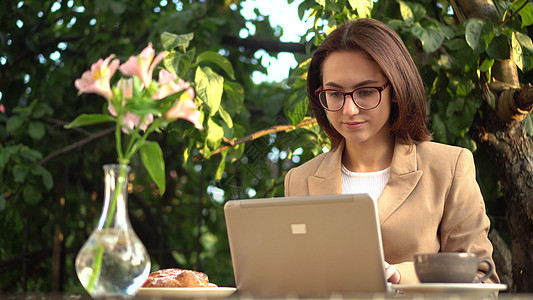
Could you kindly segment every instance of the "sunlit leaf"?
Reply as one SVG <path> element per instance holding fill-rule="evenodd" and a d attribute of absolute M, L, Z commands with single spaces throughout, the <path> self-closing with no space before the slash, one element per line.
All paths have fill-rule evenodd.
<path fill-rule="evenodd" d="M 228 59 L 221 55 L 217 52 L 211 51 L 206 51 L 197 56 L 197 61 L 198 63 L 202 62 L 207 61 L 214 63 L 224 70 L 228 75 L 231 79 L 235 79 L 234 76 L 234 71 L 233 67 L 231 63 Z"/>
<path fill-rule="evenodd" d="M 161 195 L 163 195 L 166 189 L 165 166 L 162 151 L 158 143 L 150 141 L 148 141 L 143 144 L 139 150 L 140 155 L 143 163 L 146 169 L 154 182 L 158 187 Z"/>
<path fill-rule="evenodd" d="M 207 131 L 207 138 L 206 143 L 210 150 L 214 150 L 220 146 L 224 132 L 223 133 L 223 128 L 211 119 L 208 120 Z"/>
<path fill-rule="evenodd" d="M 490 70 L 494 63 L 494 59 L 488 58 L 484 60 L 479 68 L 480 71 L 484 72 L 488 72 Z"/>
<path fill-rule="evenodd" d="M 350 5 L 352 8 L 357 10 L 357 14 L 361 17 L 370 17 L 374 2 L 371 0 L 349 0 Z"/>
<path fill-rule="evenodd" d="M 208 67 L 199 67 L 196 71 L 195 79 L 197 96 L 208 106 L 209 110 L 209 117 L 214 116 L 217 112 L 219 108 L 222 96 L 224 78 L 216 73 L 212 71 L 212 69 Z"/>
<path fill-rule="evenodd" d="M 228 151 L 228 149 L 221 151 L 221 158 L 218 166 L 216 170 L 214 180 L 220 180 L 225 170 L 226 164 L 225 158 L 226 158 Z"/>
<path fill-rule="evenodd" d="M 228 139 L 233 139 L 234 137 L 234 129 L 233 131 L 234 124 L 232 119 L 230 115 L 224 110 L 222 106 L 221 106 L 219 110 L 219 114 L 222 119 L 221 125 L 223 129 L 223 136 L 227 138 Z"/>
<path fill-rule="evenodd" d="M 531 38 L 528 36 L 519 32 L 514 32 L 512 36 L 512 43 L 513 57 L 512 55 L 513 60 L 516 64 L 523 72 L 527 72 L 533 68 L 533 44 Z"/>
<path fill-rule="evenodd" d="M 511 11 L 515 11 L 516 12 L 519 8 L 518 14 L 520 15 L 522 24 L 521 25 L 522 28 L 526 27 L 532 24 L 533 24 L 533 4 L 532 6 L 529 0 L 517 0 L 519 1 L 514 1 L 514 3 L 510 6 L 509 10 Z"/>
<path fill-rule="evenodd" d="M 400 12 L 403 19 L 404 20 L 409 23 L 413 23 L 422 20 L 426 12 L 425 8 L 420 4 L 415 2 L 407 1 L 398 1 L 400 5 Z"/>
<path fill-rule="evenodd" d="M 414 17 L 414 14 L 410 6 L 404 1 L 398 1 L 400 6 L 400 12 L 402 17 L 404 21 L 413 23 L 415 19 Z"/>

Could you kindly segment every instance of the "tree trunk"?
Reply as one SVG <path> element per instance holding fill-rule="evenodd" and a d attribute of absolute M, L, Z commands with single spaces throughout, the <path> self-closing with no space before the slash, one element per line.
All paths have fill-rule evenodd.
<path fill-rule="evenodd" d="M 498 174 L 507 210 L 506 215 L 511 237 L 512 259 L 511 265 L 512 281 L 509 291 L 514 292 L 533 292 L 533 244 L 533 178 L 533 138 L 527 135 L 525 125 L 522 121 L 531 110 L 533 103 L 531 86 L 525 86 L 520 89 L 520 84 L 518 80 L 518 69 L 511 59 L 495 63 L 492 81 L 498 85 L 491 85 L 491 92 L 495 93 L 497 97 L 496 110 L 491 109 L 487 103 L 483 103 L 482 114 L 478 115 L 472 127 L 472 135 L 482 150 L 486 151 Z M 496 24 L 502 23 L 492 0 L 456 0 L 460 10 L 459 14 L 468 18 L 479 18 L 492 21 Z M 482 86 L 487 84 L 482 82 Z"/>
<path fill-rule="evenodd" d="M 493 79 L 499 86 L 491 85 L 491 92 L 495 92 L 497 97 L 497 110 L 492 110 L 486 102 L 482 105 L 482 113 L 475 119 L 471 132 L 473 137 L 480 146 L 480 149 L 486 151 L 498 175 L 507 209 L 506 214 L 511 238 L 512 274 L 512 283 L 508 291 L 515 292 L 533 292 L 533 237 L 533 137 L 527 135 L 523 119 L 530 112 L 533 106 L 532 87 L 528 86 L 520 87 L 517 68 L 512 60 L 496 61 L 494 68 Z M 458 0 L 461 15 L 489 20 L 497 24 L 501 22 L 498 16 L 492 0 Z"/>
<path fill-rule="evenodd" d="M 484 119 L 476 119 L 473 130 L 474 138 L 488 154 L 498 174 L 507 209 L 506 215 L 511 237 L 512 254 L 512 284 L 509 291 L 516 292 L 533 292 L 533 272 L 531 268 L 533 264 L 533 200 L 531 196 L 533 192 L 533 140 L 526 135 L 523 121 L 504 126 L 496 114 L 485 104 Z"/>

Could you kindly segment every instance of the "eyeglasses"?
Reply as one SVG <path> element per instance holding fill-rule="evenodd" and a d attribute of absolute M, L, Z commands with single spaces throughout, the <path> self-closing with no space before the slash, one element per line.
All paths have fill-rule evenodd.
<path fill-rule="evenodd" d="M 344 107 L 346 96 L 351 96 L 354 103 L 357 107 L 363 110 L 370 110 L 376 108 L 380 104 L 382 91 L 390 85 L 389 81 L 382 86 L 378 87 L 361 87 L 349 92 L 345 92 L 334 89 L 324 89 L 320 88 L 315 91 L 315 95 L 319 98 L 321 104 L 327 111 L 339 111 Z"/>

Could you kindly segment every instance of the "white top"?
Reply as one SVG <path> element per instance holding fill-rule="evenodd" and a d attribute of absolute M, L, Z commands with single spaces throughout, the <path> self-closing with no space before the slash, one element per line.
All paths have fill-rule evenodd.
<path fill-rule="evenodd" d="M 342 164 L 342 170 L 341 174 L 342 180 L 342 194 L 366 193 L 373 199 L 376 203 L 383 190 L 389 179 L 390 175 L 390 167 L 386 168 L 386 169 L 374 172 L 354 172 L 350 171 Z"/>

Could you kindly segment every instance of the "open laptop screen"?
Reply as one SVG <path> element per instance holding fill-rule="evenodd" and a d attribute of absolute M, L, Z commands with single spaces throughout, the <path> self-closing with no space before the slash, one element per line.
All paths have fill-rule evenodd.
<path fill-rule="evenodd" d="M 225 217 L 237 290 L 242 295 L 248 295 L 256 297 L 328 297 L 334 295 L 344 295 L 366 293 L 387 292 L 387 285 L 384 272 L 383 253 L 377 212 L 374 201 L 366 194 L 353 194 L 240 200 L 228 201 L 225 206 Z"/>

